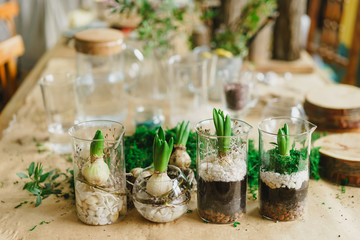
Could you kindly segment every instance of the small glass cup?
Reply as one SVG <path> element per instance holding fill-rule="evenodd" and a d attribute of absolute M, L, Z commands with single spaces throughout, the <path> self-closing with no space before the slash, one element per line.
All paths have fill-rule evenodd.
<path fill-rule="evenodd" d="M 238 56 L 236 57 L 218 57 L 217 60 L 216 65 L 214 68 L 215 74 L 213 83 L 209 88 L 209 99 L 213 101 L 221 101 L 222 95 L 222 89 L 224 77 L 224 73 L 226 73 L 228 78 L 234 78 L 239 75 L 240 72 L 242 68 L 243 62 L 243 58 Z"/>
<path fill-rule="evenodd" d="M 230 223 L 235 221 L 243 215 L 246 211 L 247 168 L 248 138 L 248 134 L 252 127 L 245 122 L 234 119 L 231 120 L 232 130 L 231 136 L 223 137 L 216 136 L 213 118 L 199 122 L 196 126 L 197 138 L 197 187 L 198 213 L 203 220 L 207 222 L 218 223 Z M 222 149 L 224 142 L 229 142 L 229 147 L 225 153 Z"/>
<path fill-rule="evenodd" d="M 304 216 L 306 203 L 309 179 L 309 157 L 311 145 L 311 134 L 316 129 L 315 125 L 303 119 L 287 117 L 277 117 L 265 119 L 258 124 L 259 135 L 259 149 L 261 165 L 260 167 L 259 182 L 260 208 L 260 214 L 265 218 L 277 221 L 288 221 L 297 219 Z M 288 154 L 280 155 L 277 144 L 278 132 L 279 128 L 283 128 L 285 122 L 288 126 L 290 135 L 286 135 L 289 139 L 291 149 Z"/>
<path fill-rule="evenodd" d="M 176 104 L 180 105 L 185 103 L 193 108 L 197 109 L 207 104 L 208 98 L 207 92 L 208 88 L 208 72 L 209 74 L 208 68 L 210 67 L 210 63 L 209 59 L 197 57 L 194 55 L 190 55 L 183 57 L 179 55 L 175 55 L 169 59 L 170 75 L 169 74 L 170 79 L 173 79 L 172 88 L 172 100 L 177 101 Z M 189 102 L 186 102 L 187 98 L 193 99 L 193 103 Z"/>
<path fill-rule="evenodd" d="M 226 108 L 226 110 L 231 116 L 235 118 L 239 118 L 243 117 L 248 113 L 251 108 L 255 106 L 258 100 L 258 96 L 256 82 L 254 81 L 254 77 L 253 73 L 248 71 L 244 71 L 237 75 L 230 74 L 230 73 L 226 68 L 224 71 L 217 73 L 222 76 L 223 82 L 223 91 L 222 98 L 223 104 Z"/>
<path fill-rule="evenodd" d="M 75 123 L 76 116 L 74 90 L 74 86 L 75 76 L 69 73 L 57 73 L 55 74 L 49 74 L 42 77 L 38 83 L 40 85 L 47 119 L 47 123 L 51 147 L 54 152 L 60 154 L 66 154 L 71 153 L 71 139 L 67 133 L 69 128 Z"/>
<path fill-rule="evenodd" d="M 75 189 L 76 209 L 78 218 L 83 222 L 90 225 L 103 225 L 115 223 L 125 215 L 127 211 L 126 190 L 126 177 L 124 156 L 123 143 L 123 139 L 125 131 L 124 126 L 120 123 L 112 121 L 97 120 L 79 123 L 70 128 L 69 133 L 72 138 L 73 146 L 73 161 Z M 83 174 L 85 169 L 92 161 L 90 154 L 90 146 L 93 141 L 93 138 L 97 130 L 101 130 L 104 136 L 104 153 L 102 158 L 109 170 L 109 176 L 101 185 L 97 183 L 91 183 L 86 180 Z"/>
<path fill-rule="evenodd" d="M 132 195 L 134 204 L 138 212 L 145 218 L 150 221 L 159 223 L 170 222 L 182 216 L 186 212 L 191 197 L 190 194 L 190 187 L 187 179 L 180 169 L 177 167 L 172 165 L 168 165 L 167 173 L 171 180 L 172 185 L 172 189 L 166 194 L 164 196 L 156 197 L 146 191 L 146 185 L 153 172 L 153 167 L 151 166 L 144 169 L 137 178 L 133 187 L 133 193 Z"/>

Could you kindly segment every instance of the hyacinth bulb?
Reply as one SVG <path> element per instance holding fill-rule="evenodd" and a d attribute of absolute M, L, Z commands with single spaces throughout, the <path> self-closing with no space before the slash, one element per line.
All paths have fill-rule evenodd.
<path fill-rule="evenodd" d="M 164 173 L 154 173 L 149 179 L 146 185 L 146 191 L 150 194 L 154 196 L 158 197 L 165 194 L 171 190 L 172 188 L 172 182 L 170 178 L 165 171 Z"/>
<path fill-rule="evenodd" d="M 110 175 L 110 171 L 108 166 L 101 157 L 100 159 L 96 159 L 93 163 L 89 162 L 82 168 L 82 174 L 87 181 L 92 184 L 94 184 L 100 186 L 104 186 L 107 181 L 108 180 Z"/>
<path fill-rule="evenodd" d="M 188 168 L 191 164 L 191 159 L 189 155 L 186 151 L 186 147 L 184 146 L 176 146 L 175 149 L 170 158 L 170 164 L 174 165 L 182 169 Z"/>

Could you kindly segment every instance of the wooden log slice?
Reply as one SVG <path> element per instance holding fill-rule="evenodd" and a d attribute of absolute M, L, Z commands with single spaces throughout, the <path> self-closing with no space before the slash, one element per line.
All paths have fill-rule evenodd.
<path fill-rule="evenodd" d="M 356 87 L 342 84 L 332 84 L 317 89 L 313 89 L 307 93 L 304 104 L 304 108 L 309 120 L 318 126 L 319 129 L 329 131 L 344 131 L 358 129 L 360 128 L 360 89 Z"/>
<path fill-rule="evenodd" d="M 319 151 L 320 153 L 320 157 L 319 168 L 321 177 L 336 183 L 344 185 L 345 184 L 352 186 L 360 187 L 360 133 L 344 133 L 340 134 L 335 134 L 331 135 L 321 138 L 314 143 L 315 147 L 321 147 Z"/>

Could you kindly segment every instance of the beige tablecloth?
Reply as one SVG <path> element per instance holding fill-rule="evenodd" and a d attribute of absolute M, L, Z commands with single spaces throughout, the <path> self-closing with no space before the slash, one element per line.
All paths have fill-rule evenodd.
<path fill-rule="evenodd" d="M 259 201 L 248 199 L 247 204 L 247 214 L 240 220 L 240 224 L 236 227 L 230 224 L 220 225 L 204 223 L 198 216 L 196 210 L 196 200 L 194 195 L 190 205 L 191 213 L 187 213 L 179 219 L 171 223 L 161 224 L 152 223 L 142 218 L 134 209 L 130 210 L 125 218 L 116 224 L 105 226 L 89 226 L 82 223 L 76 217 L 74 201 L 70 199 L 57 198 L 53 196 L 46 198 L 38 208 L 29 203 L 15 209 L 20 202 L 27 201 L 35 201 L 35 197 L 22 189 L 24 182 L 16 176 L 16 172 L 24 172 L 32 161 L 39 161 L 43 163 L 45 170 L 57 168 L 63 171 L 72 167 L 67 156 L 60 156 L 53 153 L 49 150 L 38 152 L 37 142 L 47 144 L 48 138 L 44 111 L 39 87 L 35 86 L 33 90 L 29 93 L 25 104 L 17 113 L 0 141 L 0 239 L 117 239 L 145 240 L 168 239 L 273 239 L 360 239 L 360 189 L 346 186 L 345 193 L 341 192 L 341 187 L 321 180 L 317 181 L 311 180 L 308 197 L 308 213 L 304 219 L 291 222 L 274 222 L 262 219 L 259 213 Z M 309 88 L 322 86 L 325 82 L 315 74 L 294 75 L 290 83 L 276 87 L 270 87 L 263 85 L 259 85 L 261 100 L 245 119 L 255 127 L 260 115 L 265 100 L 272 96 L 286 94 L 301 99 Z M 54 59 L 49 62 L 46 72 L 51 72 L 64 66 L 68 69 L 74 67 L 73 61 L 66 59 Z M 124 124 L 129 134 L 134 130 L 133 118 L 133 110 L 140 99 L 132 99 L 129 104 L 129 114 Z M 257 139 L 257 128 L 252 131 L 250 138 Z M 34 231 L 29 230 L 37 225 Z"/>

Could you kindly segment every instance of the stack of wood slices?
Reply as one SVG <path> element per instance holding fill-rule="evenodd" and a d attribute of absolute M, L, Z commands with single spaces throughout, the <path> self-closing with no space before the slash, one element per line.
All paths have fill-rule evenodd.
<path fill-rule="evenodd" d="M 321 177 L 336 183 L 339 184 L 360 187 L 360 133 L 344 133 L 342 134 L 334 134 L 321 138 L 315 142 L 315 147 L 321 147 L 319 151 L 320 153 L 320 157 L 319 168 Z"/>
<path fill-rule="evenodd" d="M 315 147 L 320 147 L 320 173 L 322 177 L 338 184 L 354 186 L 360 187 L 360 89 L 356 87 L 342 84 L 332 84 L 318 89 L 314 89 L 308 92 L 304 103 L 304 107 L 309 121 L 317 125 L 319 130 L 329 132 L 328 136 L 322 138 L 315 142 Z"/>
<path fill-rule="evenodd" d="M 319 130 L 334 132 L 358 131 L 360 127 L 360 89 L 356 87 L 342 84 L 333 84 L 326 86 L 309 91 L 305 98 L 304 108 L 309 121 L 317 125 Z"/>

